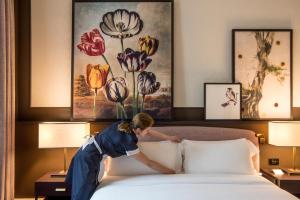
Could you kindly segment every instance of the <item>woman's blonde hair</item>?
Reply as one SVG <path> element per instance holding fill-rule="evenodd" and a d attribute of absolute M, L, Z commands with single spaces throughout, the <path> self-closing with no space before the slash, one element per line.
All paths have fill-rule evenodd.
<path fill-rule="evenodd" d="M 123 132 L 130 133 L 131 133 L 132 129 L 136 129 L 139 128 L 142 130 L 146 129 L 146 128 L 150 127 L 154 124 L 154 120 L 149 114 L 145 113 L 137 113 L 133 118 L 131 123 L 129 122 L 123 122 L 118 125 L 118 130 Z"/>

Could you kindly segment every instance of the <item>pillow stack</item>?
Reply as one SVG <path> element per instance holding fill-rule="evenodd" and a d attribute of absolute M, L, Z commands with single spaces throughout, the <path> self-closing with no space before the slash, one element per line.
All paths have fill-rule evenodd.
<path fill-rule="evenodd" d="M 181 143 L 173 143 L 168 141 L 154 142 L 141 142 L 138 144 L 140 151 L 144 153 L 150 159 L 176 171 L 176 173 L 201 174 L 215 173 L 246 174 L 255 174 L 255 169 L 252 160 L 253 156 L 258 154 L 259 150 L 253 143 L 246 139 L 238 139 L 234 140 L 214 141 L 197 141 L 185 140 Z M 125 157 L 113 158 L 109 158 L 107 167 L 108 171 L 107 175 L 112 176 L 126 176 L 143 175 L 158 174 L 160 173 L 155 171 L 131 157 L 123 156 Z"/>

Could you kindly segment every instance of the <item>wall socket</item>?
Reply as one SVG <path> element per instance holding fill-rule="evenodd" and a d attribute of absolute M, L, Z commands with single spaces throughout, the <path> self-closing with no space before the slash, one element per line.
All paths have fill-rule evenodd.
<path fill-rule="evenodd" d="M 269 160 L 268 158 L 269 165 L 279 165 L 279 158 L 270 158 Z"/>

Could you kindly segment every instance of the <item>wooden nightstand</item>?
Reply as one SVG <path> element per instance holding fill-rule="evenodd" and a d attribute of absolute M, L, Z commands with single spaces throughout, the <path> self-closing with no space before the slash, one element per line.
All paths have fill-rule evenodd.
<path fill-rule="evenodd" d="M 286 174 L 279 176 L 275 176 L 271 169 L 261 169 L 262 175 L 264 177 L 272 182 L 281 188 L 294 195 L 298 197 L 300 197 L 300 176 L 298 175 L 293 175 L 291 176 Z"/>
<path fill-rule="evenodd" d="M 53 177 L 50 175 L 54 173 L 52 172 L 48 172 L 50 173 L 47 173 L 38 179 L 35 183 L 35 200 L 37 200 L 39 196 L 40 197 L 45 197 L 47 200 L 54 199 L 68 200 L 71 199 L 70 196 L 70 192 L 66 186 L 65 181 L 64 183 L 65 178 L 63 177 Z"/>

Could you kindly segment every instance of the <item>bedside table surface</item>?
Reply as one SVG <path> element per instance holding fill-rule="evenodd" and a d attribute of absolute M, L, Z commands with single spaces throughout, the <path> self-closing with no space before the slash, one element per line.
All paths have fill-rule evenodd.
<path fill-rule="evenodd" d="M 63 176 L 51 176 L 51 174 L 55 173 L 59 173 L 57 172 L 49 172 L 43 175 L 43 176 L 36 180 L 36 182 L 63 182 L 65 181 L 65 177 Z"/>
<path fill-rule="evenodd" d="M 287 180 L 291 181 L 295 180 L 296 181 L 300 181 L 300 175 L 289 175 L 285 173 L 286 174 L 280 175 L 275 175 L 272 171 L 272 169 L 261 169 L 262 172 L 268 175 L 273 177 L 274 178 L 278 180 Z"/>

